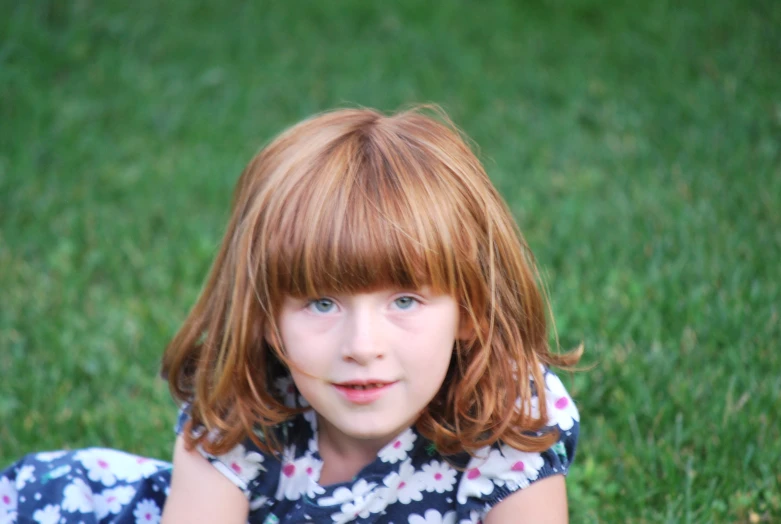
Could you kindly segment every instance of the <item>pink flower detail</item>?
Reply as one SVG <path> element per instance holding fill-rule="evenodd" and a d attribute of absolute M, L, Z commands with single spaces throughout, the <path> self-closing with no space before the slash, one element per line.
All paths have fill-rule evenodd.
<path fill-rule="evenodd" d="M 479 469 L 477 468 L 473 468 L 467 471 L 467 477 L 469 480 L 473 480 L 481 476 Z"/>
<path fill-rule="evenodd" d="M 523 461 L 518 461 L 513 464 L 513 465 L 511 469 L 514 471 L 523 472 L 525 468 L 525 465 Z"/>
<path fill-rule="evenodd" d="M 382 462 L 394 463 L 408 459 L 408 452 L 414 447 L 414 443 L 416 439 L 416 435 L 411 428 L 407 428 L 404 432 L 385 446 L 378 452 L 378 456 Z"/>
<path fill-rule="evenodd" d="M 3 503 L 7 505 L 9 505 L 11 501 L 10 497 L 9 497 L 6 495 L 4 495 L 2 499 Z"/>
<path fill-rule="evenodd" d="M 287 476 L 288 477 L 292 477 L 295 472 L 295 468 L 294 464 L 290 463 L 283 467 L 283 474 Z"/>
<path fill-rule="evenodd" d="M 422 489 L 428 492 L 444 493 L 452 490 L 453 486 L 456 482 L 457 472 L 447 462 L 432 461 L 423 465 L 421 470 L 416 474 L 421 483 Z"/>
<path fill-rule="evenodd" d="M 156 524 L 159 523 L 161 515 L 160 510 L 152 499 L 145 499 L 137 504 L 133 514 L 136 519 L 136 524 L 143 522 L 151 522 Z"/>
<path fill-rule="evenodd" d="M 231 469 L 238 474 L 242 473 L 242 469 L 240 465 L 235 462 L 232 462 L 230 465 Z"/>
<path fill-rule="evenodd" d="M 99 467 L 105 469 L 109 467 L 109 464 L 105 461 L 101 459 L 98 459 L 97 464 Z"/>
<path fill-rule="evenodd" d="M 311 467 L 307 467 L 306 470 L 307 475 L 311 476 L 313 472 L 313 468 L 310 466 Z"/>
<path fill-rule="evenodd" d="M 552 373 L 546 373 L 545 379 L 546 385 L 546 392 L 548 408 L 548 426 L 558 426 L 560 430 L 567 431 L 573 427 L 576 421 L 579 421 L 579 414 L 577 408 L 561 382 L 561 380 Z"/>

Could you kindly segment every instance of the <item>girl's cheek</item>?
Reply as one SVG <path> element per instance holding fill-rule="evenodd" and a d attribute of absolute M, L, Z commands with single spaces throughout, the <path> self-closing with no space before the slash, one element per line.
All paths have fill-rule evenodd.
<path fill-rule="evenodd" d="M 325 337 L 332 333 L 338 326 L 339 319 L 334 315 L 318 315 L 309 313 L 305 313 L 296 327 L 298 332 L 305 336 L 312 337 Z"/>
<path fill-rule="evenodd" d="M 404 332 L 410 335 L 415 335 L 419 333 L 426 333 L 427 326 L 431 326 L 431 320 L 423 316 L 398 315 L 400 316 L 391 318 L 391 322 L 395 328 Z"/>

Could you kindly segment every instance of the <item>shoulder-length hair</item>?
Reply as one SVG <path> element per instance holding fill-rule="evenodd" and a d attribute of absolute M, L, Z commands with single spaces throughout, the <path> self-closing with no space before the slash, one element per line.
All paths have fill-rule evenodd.
<path fill-rule="evenodd" d="M 416 422 L 417 429 L 444 455 L 475 450 L 499 441 L 524 451 L 539 451 L 550 447 L 558 435 L 543 431 L 547 420 L 543 366 L 570 367 L 580 358 L 580 350 L 562 354 L 549 351 L 546 301 L 539 285 L 535 262 L 507 207 L 463 137 L 441 110 L 411 110 L 388 116 L 369 109 L 343 109 L 318 115 L 289 128 L 256 155 L 244 170 L 235 189 L 230 221 L 202 293 L 163 356 L 162 368 L 175 400 L 190 403 L 190 425 L 184 433 L 189 446 L 200 444 L 212 454 L 224 453 L 248 436 L 264 451 L 281 451 L 273 429 L 302 410 L 286 406 L 272 384 L 287 372 L 284 348 L 270 346 L 263 334 L 278 333 L 275 316 L 284 295 L 316 297 L 385 287 L 414 288 L 425 286 L 455 297 L 474 335 L 467 341 L 458 340 L 448 373 L 438 393 Z"/>

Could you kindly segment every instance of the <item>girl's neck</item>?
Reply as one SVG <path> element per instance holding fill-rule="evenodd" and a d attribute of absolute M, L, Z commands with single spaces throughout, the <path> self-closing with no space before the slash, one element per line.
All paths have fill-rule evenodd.
<path fill-rule="evenodd" d="M 318 416 L 318 450 L 323 463 L 319 481 L 320 485 L 324 486 L 332 484 L 350 481 L 366 466 L 375 460 L 379 451 L 392 439 L 373 440 L 350 438 L 342 433 Z"/>

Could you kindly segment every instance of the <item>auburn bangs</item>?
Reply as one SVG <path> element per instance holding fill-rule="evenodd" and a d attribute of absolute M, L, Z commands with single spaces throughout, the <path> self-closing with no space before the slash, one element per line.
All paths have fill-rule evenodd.
<path fill-rule="evenodd" d="M 311 162 L 313 168 L 294 175 L 295 179 L 288 182 L 269 209 L 257 237 L 266 241 L 260 252 L 262 276 L 272 303 L 285 295 L 314 297 L 335 293 L 350 293 L 387 287 L 414 289 L 428 286 L 436 292 L 454 294 L 457 288 L 456 265 L 457 237 L 452 229 L 459 221 L 453 199 L 441 173 L 445 166 L 417 162 L 412 145 L 391 142 L 378 133 L 371 136 L 355 132 L 334 144 Z"/>

